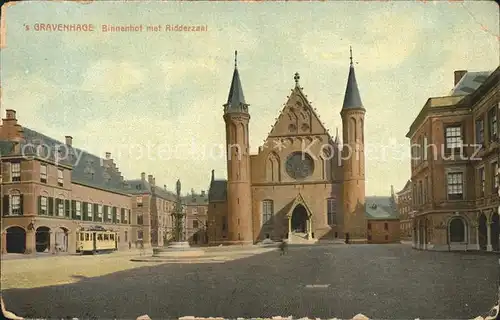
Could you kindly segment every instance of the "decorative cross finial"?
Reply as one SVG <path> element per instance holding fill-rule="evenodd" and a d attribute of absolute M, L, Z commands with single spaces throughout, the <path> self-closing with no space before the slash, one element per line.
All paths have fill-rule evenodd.
<path fill-rule="evenodd" d="M 235 49 L 235 70 L 237 67 L 237 52 Z"/>
<path fill-rule="evenodd" d="M 350 62 L 351 66 L 353 63 L 352 50 L 352 46 L 350 46 Z"/>
<path fill-rule="evenodd" d="M 299 85 L 299 82 L 300 76 L 298 72 L 296 72 L 294 76 L 295 84 L 296 82 L 296 87 L 300 86 Z"/>

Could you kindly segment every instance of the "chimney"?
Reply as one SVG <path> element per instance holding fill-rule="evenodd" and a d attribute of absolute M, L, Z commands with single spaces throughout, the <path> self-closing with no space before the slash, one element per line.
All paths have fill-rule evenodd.
<path fill-rule="evenodd" d="M 152 180 L 152 185 L 155 186 L 156 185 L 155 182 L 155 177 L 153 177 Z"/>
<path fill-rule="evenodd" d="M 7 109 L 6 112 L 6 119 L 9 120 L 16 120 L 16 111 L 12 109 Z"/>
<path fill-rule="evenodd" d="M 467 72 L 467 70 L 456 70 L 458 71 L 454 71 L 454 86 L 456 86 L 459 81 L 464 77 Z"/>
<path fill-rule="evenodd" d="M 106 152 L 105 154 L 105 158 L 108 160 L 111 159 L 111 153 L 110 152 Z"/>
<path fill-rule="evenodd" d="M 65 137 L 65 144 L 68 146 L 72 146 L 72 138 L 73 140 L 72 136 L 68 136 L 70 135 L 66 136 Z"/>
<path fill-rule="evenodd" d="M 146 174 L 147 173 L 143 172 L 141 174 L 141 180 L 144 181 L 146 176 Z"/>
<path fill-rule="evenodd" d="M 148 181 L 151 185 L 153 182 L 153 175 L 149 174 L 151 175 L 148 175 Z"/>
<path fill-rule="evenodd" d="M 164 190 L 167 191 L 167 187 L 168 186 L 164 185 Z"/>
<path fill-rule="evenodd" d="M 202 189 L 201 193 L 202 197 L 205 197 L 206 194 L 204 189 L 203 191 Z"/>
<path fill-rule="evenodd" d="M 211 181 L 214 181 L 214 174 L 215 170 L 212 170 L 211 175 Z"/>

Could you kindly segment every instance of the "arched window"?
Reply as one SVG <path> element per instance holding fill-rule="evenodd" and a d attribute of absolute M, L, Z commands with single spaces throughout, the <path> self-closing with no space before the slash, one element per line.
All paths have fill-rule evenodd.
<path fill-rule="evenodd" d="M 466 227 L 464 222 L 463 219 L 459 218 L 455 218 L 450 221 L 449 226 L 450 242 L 465 242 L 466 231 Z"/>
<path fill-rule="evenodd" d="M 350 118 L 349 123 L 349 131 L 347 139 L 347 143 L 351 142 L 355 142 L 357 137 L 356 136 L 356 126 L 357 124 L 355 119 L 354 118 Z"/>
<path fill-rule="evenodd" d="M 273 209 L 273 200 L 271 200 L 267 199 L 262 201 L 262 224 L 267 224 L 271 222 L 272 220 L 274 207 Z"/>
<path fill-rule="evenodd" d="M 23 215 L 23 195 L 19 192 L 21 191 L 17 190 L 14 189 L 9 191 L 9 195 L 4 195 L 3 203 L 4 209 L 4 215 Z"/>
<path fill-rule="evenodd" d="M 332 198 L 328 198 L 330 199 L 327 199 L 327 221 L 328 225 L 336 225 L 337 223 L 337 204 L 336 199 Z"/>

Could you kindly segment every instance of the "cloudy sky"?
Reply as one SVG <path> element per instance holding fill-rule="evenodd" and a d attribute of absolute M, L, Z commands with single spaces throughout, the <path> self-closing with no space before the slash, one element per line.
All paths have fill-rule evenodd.
<path fill-rule="evenodd" d="M 340 112 L 348 73 L 349 45 L 352 45 L 361 97 L 367 111 L 365 123 L 366 143 L 372 149 L 390 145 L 397 155 L 367 154 L 367 195 L 387 195 L 391 185 L 401 189 L 410 175 L 408 154 L 410 145 L 404 135 L 429 96 L 445 96 L 453 88 L 453 71 L 461 69 L 472 71 L 493 70 L 499 65 L 498 8 L 493 2 L 365 2 L 202 2 L 148 2 L 50 3 L 29 1 L 9 7 L 4 12 L 6 31 L 5 47 L 1 51 L 2 116 L 7 108 L 16 109 L 20 124 L 63 141 L 65 135 L 72 135 L 76 146 L 98 155 L 111 151 L 126 179 L 138 178 L 142 171 L 155 176 L 157 183 L 171 187 L 179 177 L 186 189 L 207 190 L 211 168 L 219 179 L 227 174 L 224 159 L 214 151 L 225 143 L 222 105 L 226 102 L 234 63 L 234 50 L 238 50 L 238 65 L 245 95 L 251 114 L 251 151 L 256 151 L 266 137 L 294 85 L 293 74 L 300 72 L 301 85 L 331 133 L 341 126 Z M 99 29 L 104 25 L 155 25 L 176 24 L 208 26 L 208 32 L 144 32 L 104 33 Z M 91 32 L 35 32 L 33 28 L 35 23 L 94 24 L 98 30 Z"/>

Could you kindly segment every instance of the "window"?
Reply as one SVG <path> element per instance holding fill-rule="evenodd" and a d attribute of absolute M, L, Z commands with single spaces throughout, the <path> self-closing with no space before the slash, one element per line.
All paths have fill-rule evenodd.
<path fill-rule="evenodd" d="M 461 172 L 451 172 L 447 174 L 447 189 L 448 199 L 451 200 L 463 200 L 463 173 Z"/>
<path fill-rule="evenodd" d="M 89 221 L 92 221 L 93 219 L 93 207 L 91 203 L 88 203 L 87 206 L 88 210 L 87 208 L 87 216 Z"/>
<path fill-rule="evenodd" d="M 143 232 L 142 230 L 138 230 L 137 233 L 137 238 L 138 240 L 142 240 L 143 238 Z"/>
<path fill-rule="evenodd" d="M 373 229 L 371 227 L 371 223 L 368 223 L 367 229 L 369 230 Z"/>
<path fill-rule="evenodd" d="M 458 149 L 462 148 L 462 133 L 461 126 L 451 126 L 446 128 L 445 135 L 446 149 L 452 150 L 454 149 Z"/>
<path fill-rule="evenodd" d="M 475 138 L 476 144 L 483 144 L 484 142 L 484 120 L 482 119 L 477 119 L 476 122 L 476 140 Z"/>
<path fill-rule="evenodd" d="M 498 121 L 497 116 L 496 109 L 494 106 L 489 112 L 489 131 L 490 141 L 496 141 L 498 137 Z"/>
<path fill-rule="evenodd" d="M 99 204 L 98 207 L 98 217 L 102 222 L 103 216 L 103 205 Z"/>
<path fill-rule="evenodd" d="M 123 208 L 121 208 L 120 211 L 120 221 L 122 222 L 126 222 L 126 210 Z"/>
<path fill-rule="evenodd" d="M 57 215 L 61 217 L 64 216 L 64 200 L 62 199 L 57 199 Z"/>
<path fill-rule="evenodd" d="M 388 231 L 388 223 L 384 223 L 384 230 Z"/>
<path fill-rule="evenodd" d="M 126 231 L 124 231 L 124 241 L 127 242 L 128 240 L 128 232 Z"/>
<path fill-rule="evenodd" d="M 64 174 L 63 176 L 63 171 L 62 169 L 58 169 L 58 185 L 62 187 L 63 186 L 64 178 L 63 180 Z"/>
<path fill-rule="evenodd" d="M 199 224 L 197 220 L 194 220 L 193 223 L 193 228 L 196 229 L 199 227 Z"/>
<path fill-rule="evenodd" d="M 263 224 L 267 224 L 271 222 L 273 215 L 273 200 L 264 200 L 262 203 L 262 222 Z"/>
<path fill-rule="evenodd" d="M 418 205 L 422 205 L 423 203 L 423 185 L 422 181 L 419 181 L 418 186 Z"/>
<path fill-rule="evenodd" d="M 142 214 L 138 214 L 137 217 L 137 224 L 139 225 L 143 225 L 143 216 Z"/>
<path fill-rule="evenodd" d="M 45 164 L 41 164 L 40 167 L 40 182 L 45 183 L 47 182 L 47 165 Z"/>
<path fill-rule="evenodd" d="M 327 199 L 327 221 L 329 225 L 336 225 L 337 223 L 336 217 L 337 209 L 336 200 L 334 199 Z"/>
<path fill-rule="evenodd" d="M 48 198 L 44 196 L 40 197 L 40 209 L 39 214 L 42 215 L 47 215 L 48 213 L 47 206 Z"/>
<path fill-rule="evenodd" d="M 494 161 L 496 162 L 491 163 L 491 168 L 492 184 L 491 182 L 492 188 L 492 193 L 496 193 L 498 189 L 500 176 L 496 176 L 499 174 L 498 171 L 498 162 Z"/>
<path fill-rule="evenodd" d="M 12 182 L 17 182 L 21 181 L 21 169 L 19 161 L 14 163 L 11 163 L 11 178 Z"/>
<path fill-rule="evenodd" d="M 137 196 L 136 199 L 137 207 L 143 207 L 143 201 L 142 196 Z"/>
<path fill-rule="evenodd" d="M 227 218 L 228 217 L 224 216 L 222 218 L 222 231 L 227 231 Z"/>
<path fill-rule="evenodd" d="M 385 241 L 388 241 L 389 239 L 388 235 L 385 235 Z"/>
<path fill-rule="evenodd" d="M 76 215 L 79 219 L 81 216 L 81 202 L 77 201 L 76 204 Z"/>
<path fill-rule="evenodd" d="M 484 167 L 482 167 L 478 169 L 478 178 L 480 182 L 479 187 L 479 195 L 480 197 L 484 197 L 485 193 L 485 171 Z"/>
<path fill-rule="evenodd" d="M 7 198 L 10 202 L 9 209 L 7 214 L 12 215 L 22 215 L 22 195 L 18 194 L 14 194 L 16 195 L 12 195 L 11 194 L 10 199 L 8 199 L 9 196 L 6 196 Z"/>

